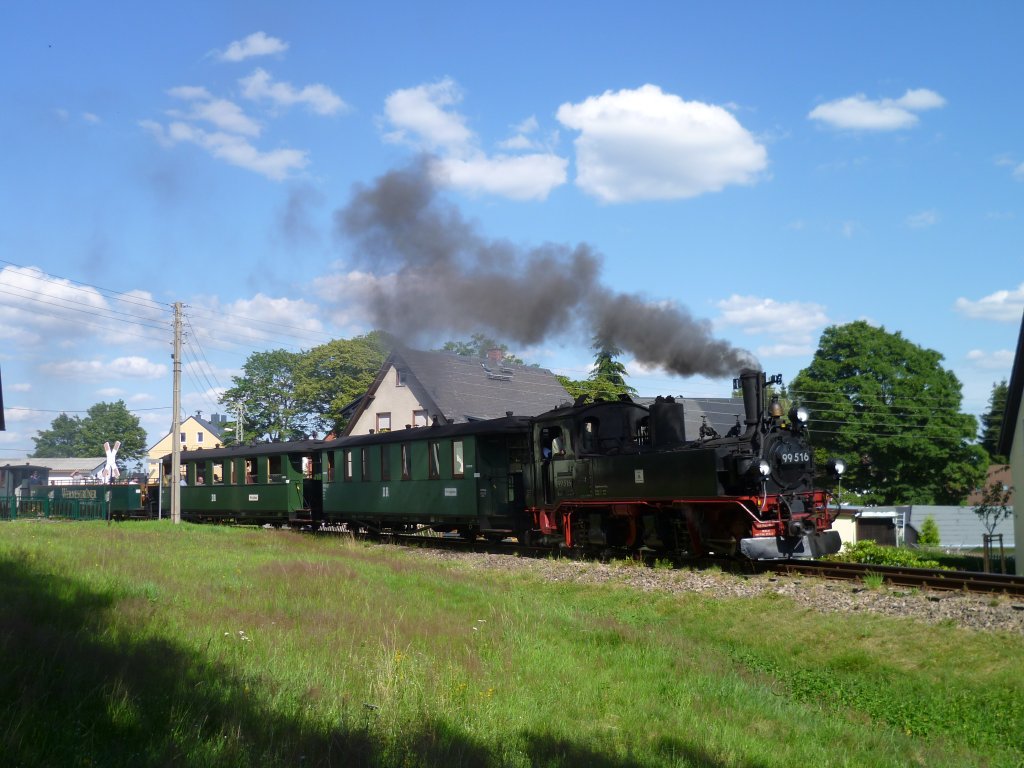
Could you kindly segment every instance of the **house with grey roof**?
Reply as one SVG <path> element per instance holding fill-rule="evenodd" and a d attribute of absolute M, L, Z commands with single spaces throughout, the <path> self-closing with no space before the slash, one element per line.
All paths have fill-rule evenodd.
<path fill-rule="evenodd" d="M 440 424 L 452 424 L 504 417 L 510 412 L 515 415 L 532 416 L 548 411 L 571 400 L 569 394 L 551 371 L 543 368 L 507 363 L 496 349 L 483 359 L 446 352 L 430 352 L 399 348 L 391 353 L 350 420 L 344 434 L 351 435 L 430 425 L 435 421 Z"/>
<path fill-rule="evenodd" d="M 0 487 L 10 488 L 10 483 L 4 480 L 2 476 L 16 476 L 19 469 L 41 470 L 40 474 L 45 484 L 58 485 L 95 481 L 106 464 L 106 457 L 39 458 L 39 457 L 6 458 L 0 466 Z"/>

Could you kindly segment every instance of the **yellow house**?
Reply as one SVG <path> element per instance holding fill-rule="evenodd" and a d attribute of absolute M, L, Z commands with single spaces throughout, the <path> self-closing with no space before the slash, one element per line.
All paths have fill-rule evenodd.
<path fill-rule="evenodd" d="M 180 426 L 180 438 L 181 450 L 191 450 L 207 448 L 217 448 L 222 446 L 223 425 L 226 418 L 214 413 L 209 421 L 202 418 L 197 414 L 184 419 Z M 158 479 L 160 460 L 172 452 L 172 435 L 169 431 L 164 437 L 150 448 L 147 454 L 149 482 L 154 482 Z"/>

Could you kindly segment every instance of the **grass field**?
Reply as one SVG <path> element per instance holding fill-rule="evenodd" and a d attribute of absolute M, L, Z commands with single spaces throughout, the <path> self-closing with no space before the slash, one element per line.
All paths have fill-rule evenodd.
<path fill-rule="evenodd" d="M 776 766 L 1018 766 L 1024 764 L 1024 637 L 974 632 L 872 615 L 824 615 L 772 597 L 717 600 L 704 596 L 643 593 L 626 587 L 552 583 L 518 572 L 481 572 L 397 548 L 285 532 L 152 523 L 56 523 L 21 521 L 0 524 L 0 760 L 8 766 L 677 766 L 760 768 Z"/>

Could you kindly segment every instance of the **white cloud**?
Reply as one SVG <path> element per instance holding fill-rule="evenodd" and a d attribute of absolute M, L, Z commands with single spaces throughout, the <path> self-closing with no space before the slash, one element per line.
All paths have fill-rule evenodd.
<path fill-rule="evenodd" d="M 263 31 L 258 31 L 241 40 L 233 41 L 220 56 L 223 61 L 239 62 L 251 57 L 282 53 L 288 49 L 288 44 L 277 38 L 268 36 Z"/>
<path fill-rule="evenodd" d="M 908 227 L 916 229 L 928 228 L 938 223 L 939 219 L 937 212 L 933 210 L 925 210 L 907 217 L 906 222 Z"/>
<path fill-rule="evenodd" d="M 168 96 L 189 103 L 186 110 L 167 110 L 172 122 L 165 124 L 149 119 L 139 121 L 139 126 L 153 137 L 160 146 L 169 149 L 184 141 L 200 146 L 215 158 L 260 174 L 272 180 L 279 181 L 289 178 L 309 164 L 309 153 L 305 150 L 285 147 L 263 151 L 250 141 L 262 135 L 263 125 L 230 100 L 216 97 L 204 86 L 183 85 L 168 89 Z M 275 106 L 305 105 L 318 114 L 331 114 L 345 108 L 344 102 L 327 87 L 318 83 L 298 89 L 286 82 L 274 82 L 266 71 L 258 68 L 249 76 L 239 80 L 245 97 L 257 101 L 269 101 Z M 258 32 L 241 41 L 233 42 L 222 58 L 237 62 L 253 56 L 281 52 L 288 47 L 281 41 Z M 199 127 L 203 123 L 211 124 L 216 131 Z"/>
<path fill-rule="evenodd" d="M 280 149 L 262 152 L 252 145 L 245 137 L 222 132 L 208 132 L 183 122 L 173 122 L 166 129 L 151 121 L 143 121 L 141 125 L 156 136 L 157 140 L 164 146 L 170 146 L 182 142 L 188 142 L 198 145 L 215 157 L 242 168 L 253 171 L 275 181 L 287 179 L 293 172 L 300 171 L 308 165 L 308 154 L 306 150 Z"/>
<path fill-rule="evenodd" d="M 955 303 L 956 310 L 969 317 L 977 319 L 992 320 L 1002 322 L 1020 322 L 1024 309 L 1024 282 L 1014 290 L 1001 290 L 975 301 L 964 298 L 958 298 Z"/>
<path fill-rule="evenodd" d="M 456 83 L 448 77 L 438 82 L 392 92 L 385 101 L 385 115 L 390 127 L 384 137 L 386 141 L 408 144 L 437 156 L 430 169 L 438 183 L 474 193 L 480 192 L 499 195 L 515 199 L 545 199 L 552 189 L 565 183 L 568 160 L 548 151 L 525 154 L 507 154 L 489 155 L 479 148 L 478 138 L 466 125 L 465 117 L 451 109 L 462 101 L 462 95 Z M 501 144 L 504 150 L 533 149 L 536 145 L 521 133 L 522 138 Z M 535 130 L 536 118 L 529 118 L 518 126 L 521 131 Z"/>
<path fill-rule="evenodd" d="M 33 354 L 44 348 L 79 350 L 101 344 L 107 349 L 121 342 L 144 343 L 157 339 L 166 342 L 170 308 L 153 300 L 145 291 L 136 291 L 113 298 L 102 294 L 97 288 L 54 277 L 35 267 L 8 266 L 0 270 L 0 337 L 5 351 L 19 353 L 29 349 Z"/>
<path fill-rule="evenodd" d="M 274 298 L 260 293 L 250 298 L 243 298 L 223 305 L 216 296 L 201 296 L 190 301 L 190 325 L 201 345 L 211 347 L 220 345 L 221 339 L 230 339 L 233 346 L 244 343 L 264 342 L 279 339 L 282 327 L 287 327 L 291 335 L 311 334 L 300 342 L 310 347 L 328 340 L 323 334 L 323 323 L 316 317 L 321 310 L 316 304 L 300 299 Z M 221 370 L 213 373 L 227 378 L 235 372 Z"/>
<path fill-rule="evenodd" d="M 297 104 L 306 104 L 313 112 L 323 115 L 333 114 L 345 108 L 346 103 L 326 86 L 321 84 L 308 85 L 298 90 L 288 82 L 273 82 L 270 75 L 264 69 L 256 69 L 250 76 L 238 80 L 243 89 L 243 96 L 254 101 L 268 100 L 279 106 L 287 107 Z"/>
<path fill-rule="evenodd" d="M 978 368 L 986 370 L 996 370 L 1009 371 L 1012 367 L 1014 361 L 1015 353 L 1010 350 L 999 350 L 992 352 L 987 352 L 977 349 L 969 351 L 966 356 L 967 360 L 973 365 Z"/>
<path fill-rule="evenodd" d="M 794 357 L 809 358 L 813 356 L 817 349 L 815 345 L 810 343 L 801 345 L 795 344 L 783 344 L 759 346 L 755 350 L 759 358 L 764 359 L 771 358 Z"/>
<path fill-rule="evenodd" d="M 518 156 L 499 155 L 488 157 L 481 154 L 468 158 L 443 158 L 432 164 L 431 169 L 434 178 L 453 187 L 499 195 L 518 200 L 536 199 L 544 200 L 552 189 L 565 182 L 568 162 L 565 158 L 550 154 L 537 154 Z"/>
<path fill-rule="evenodd" d="M 715 303 L 722 314 L 716 321 L 716 325 L 740 327 L 747 334 L 769 334 L 790 340 L 786 344 L 803 351 L 805 343 L 815 338 L 817 331 L 827 325 L 829 321 L 824 306 L 811 302 L 781 302 L 768 298 L 733 294 L 729 298 Z"/>
<path fill-rule="evenodd" d="M 530 134 L 537 132 L 539 128 L 539 124 L 535 116 L 531 116 L 512 128 L 514 135 L 498 143 L 498 147 L 505 150 L 514 151 L 522 151 L 539 148 L 538 142 L 531 138 Z"/>
<path fill-rule="evenodd" d="M 80 379 L 108 379 L 112 377 L 125 378 L 158 379 L 168 375 L 168 365 L 160 363 L 154 363 L 143 357 L 131 356 L 116 358 L 108 362 L 100 359 L 84 360 L 69 360 L 42 364 L 39 369 L 45 374 L 59 378 Z"/>
<path fill-rule="evenodd" d="M 261 128 L 258 122 L 248 117 L 239 106 L 229 100 L 213 98 L 203 87 L 187 86 L 180 86 L 167 91 L 170 96 L 191 102 L 189 112 L 183 113 L 177 110 L 169 110 L 168 114 L 177 119 L 208 122 L 221 130 L 253 137 L 260 136 Z"/>
<path fill-rule="evenodd" d="M 898 99 L 885 98 L 871 101 L 862 93 L 828 102 L 815 107 L 808 115 L 809 119 L 820 121 L 836 128 L 852 130 L 887 131 L 903 129 L 916 125 L 919 120 L 917 112 L 943 107 L 946 102 L 942 95 L 927 89 L 911 89 Z"/>
<path fill-rule="evenodd" d="M 606 202 L 687 198 L 720 190 L 731 184 L 754 184 L 767 165 L 767 150 L 723 107 L 694 101 L 688 102 L 653 85 L 645 85 L 638 89 L 604 93 L 577 104 L 565 103 L 558 108 L 557 117 L 561 123 L 581 133 L 576 140 L 577 184 L 586 192 Z"/>
<path fill-rule="evenodd" d="M 432 151 L 443 149 L 460 153 L 474 142 L 473 133 L 466 127 L 464 116 L 446 110 L 462 101 L 462 95 L 454 81 L 448 77 L 439 82 L 395 91 L 385 99 L 385 115 L 396 130 L 388 134 L 388 138 L 393 141 L 409 142 Z"/>
<path fill-rule="evenodd" d="M 12 408 L 8 406 L 5 409 L 5 420 L 8 422 L 30 422 L 42 419 L 48 419 L 52 421 L 54 415 L 43 410 L 38 410 L 30 408 L 24 408 L 16 407 Z"/>

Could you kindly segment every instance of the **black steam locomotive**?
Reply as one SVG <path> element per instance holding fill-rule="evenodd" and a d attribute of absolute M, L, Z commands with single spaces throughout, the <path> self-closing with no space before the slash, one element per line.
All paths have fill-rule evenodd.
<path fill-rule="evenodd" d="M 521 544 L 649 552 L 656 556 L 717 555 L 764 559 L 815 557 L 839 551 L 841 538 L 831 527 L 828 492 L 813 486 L 814 462 L 807 436 L 807 413 L 799 407 L 784 415 L 776 401 L 765 403 L 768 381 L 762 371 L 746 370 L 734 384 L 743 392 L 745 420 L 724 437 L 703 428 L 698 435 L 686 435 L 683 403 L 660 397 L 648 408 L 629 400 L 578 402 L 540 415 L 407 429 L 322 441 L 267 444 L 185 452 L 181 457 L 186 485 L 181 488 L 182 519 L 320 527 L 343 524 L 352 529 L 405 532 L 427 529 L 498 540 L 516 537 Z"/>

